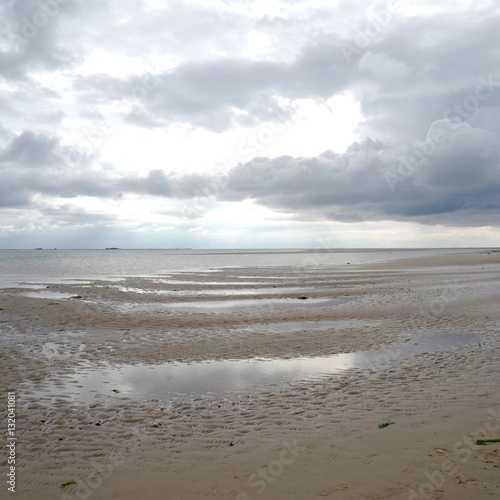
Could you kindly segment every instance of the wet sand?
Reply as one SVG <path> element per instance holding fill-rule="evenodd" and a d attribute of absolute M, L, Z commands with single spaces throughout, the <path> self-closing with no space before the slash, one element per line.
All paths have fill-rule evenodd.
<path fill-rule="evenodd" d="M 19 288 L 0 291 L 2 346 L 1 363 L 3 392 L 17 391 L 17 497 L 25 499 L 81 498 L 166 499 L 333 498 L 338 499 L 499 498 L 500 492 L 500 444 L 475 445 L 476 439 L 500 438 L 500 252 L 473 252 L 465 254 L 332 268 L 285 268 L 227 269 L 206 273 L 180 273 L 152 278 L 132 277 L 123 280 L 41 285 L 33 290 Z M 376 361 L 326 374 L 254 387 L 251 391 L 217 392 L 152 396 L 125 390 L 112 376 L 101 385 L 90 402 L 77 399 L 82 371 L 104 372 L 120 366 L 253 358 L 287 358 L 324 356 L 385 348 Z M 404 345 L 419 345 L 429 337 L 437 339 L 427 352 L 404 356 Z M 382 422 L 395 422 L 384 429 L 377 428 Z M 449 337 L 470 339 L 454 344 Z M 62 490 L 60 484 L 76 481 Z M 2 472 L 7 459 L 1 458 Z"/>

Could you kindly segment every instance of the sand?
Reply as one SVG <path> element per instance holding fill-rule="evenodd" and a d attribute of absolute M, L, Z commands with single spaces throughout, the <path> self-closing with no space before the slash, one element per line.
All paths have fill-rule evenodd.
<path fill-rule="evenodd" d="M 500 443 L 478 446 L 475 439 L 500 438 L 500 252 L 473 252 L 465 254 L 337 268 L 305 268 L 225 269 L 208 273 L 53 285 L 40 290 L 43 295 L 27 297 L 25 288 L 0 291 L 2 345 L 1 364 L 2 394 L 14 389 L 17 397 L 17 499 L 89 498 L 94 499 L 185 499 L 208 498 L 246 500 L 252 498 L 419 499 L 473 499 L 500 498 Z M 301 356 L 323 356 L 386 346 L 387 357 L 363 367 L 352 367 L 341 372 L 232 394 L 181 395 L 169 401 L 113 392 L 111 386 L 104 387 L 89 404 L 71 398 L 81 370 L 104 370 L 116 364 L 183 362 L 261 357 L 290 358 Z M 439 345 L 413 357 L 394 355 L 394 346 L 414 345 L 431 336 L 473 335 L 468 343 Z M 297 324 L 323 320 L 328 327 L 283 330 L 272 325 Z M 0 466 L 6 471 L 6 457 L 0 457 Z M 382 430 L 378 425 L 385 422 L 393 423 Z M 6 480 L 0 490 L 8 494 Z M 62 490 L 59 485 L 75 481 Z"/>

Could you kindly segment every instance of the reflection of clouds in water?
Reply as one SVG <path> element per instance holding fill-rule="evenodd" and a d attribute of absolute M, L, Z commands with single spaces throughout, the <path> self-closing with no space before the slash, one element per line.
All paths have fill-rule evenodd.
<path fill-rule="evenodd" d="M 68 395 L 77 400 L 86 402 L 93 401 L 99 396 L 126 398 L 141 400 L 159 399 L 167 402 L 175 396 L 213 393 L 222 395 L 245 390 L 260 389 L 272 385 L 284 386 L 298 381 L 341 373 L 352 368 L 368 369 L 377 372 L 390 368 L 396 362 L 411 358 L 415 355 L 464 346 L 477 343 L 480 337 L 473 334 L 425 334 L 412 342 L 390 348 L 339 354 L 325 357 L 282 359 L 225 360 L 190 363 L 169 363 L 162 365 L 130 365 L 118 367 L 108 367 L 102 370 L 94 369 L 81 369 L 72 374 L 73 384 L 67 384 Z"/>
<path fill-rule="evenodd" d="M 190 364 L 165 365 L 158 367 L 154 375 L 162 380 L 161 389 L 169 391 L 183 393 L 194 391 L 198 393 L 212 392 L 216 393 L 237 391 L 253 386 L 263 386 L 271 384 L 281 384 L 315 376 L 324 371 L 329 372 L 350 367 L 351 354 L 343 354 L 333 358 L 307 358 L 284 360 L 261 359 L 216 361 Z M 123 376 L 135 386 L 144 385 L 144 378 L 152 374 L 139 367 L 129 367 L 133 370 L 127 369 Z"/>
<path fill-rule="evenodd" d="M 185 295 L 248 295 L 269 294 L 292 293 L 298 293 L 305 290 L 310 293 L 312 291 L 317 291 L 330 290 L 332 287 L 309 287 L 305 286 L 297 287 L 285 287 L 273 286 L 250 288 L 210 289 L 197 288 L 192 290 L 188 289 L 175 290 L 156 290 L 144 288 L 133 287 L 117 286 L 116 288 L 122 292 L 129 293 L 172 296 Z M 228 284 L 219 283 L 220 286 Z"/>
<path fill-rule="evenodd" d="M 213 313 L 222 312 L 239 311 L 251 309 L 262 309 L 299 308 L 318 308 L 334 306 L 344 303 L 350 302 L 359 299 L 356 297 L 343 297 L 339 298 L 310 298 L 306 300 L 298 300 L 298 298 L 254 299 L 227 300 L 221 301 L 214 300 L 210 301 L 198 301 L 171 303 L 144 303 L 140 304 L 130 303 L 120 303 L 115 305 L 116 309 L 121 312 L 128 312 L 132 313 L 143 312 L 153 313 L 167 310 L 193 312 L 209 312 Z"/>
<path fill-rule="evenodd" d="M 60 277 L 44 277 L 36 278 L 30 276 L 30 280 L 28 282 L 24 276 L 0 276 L 0 289 L 6 288 L 27 289 L 33 290 L 33 291 L 46 289 L 49 286 L 46 284 L 55 285 L 91 285 L 91 282 L 87 280 L 77 279 L 71 279 Z"/>
<path fill-rule="evenodd" d="M 321 330 L 341 328 L 350 328 L 366 326 L 375 326 L 381 323 L 375 320 L 369 321 L 357 319 L 351 319 L 349 320 L 329 320 L 307 321 L 274 322 L 270 323 L 256 324 L 245 327 L 244 330 L 258 332 L 299 332 L 305 330 Z"/>
<path fill-rule="evenodd" d="M 248 281 L 250 278 L 242 276 L 242 280 L 238 281 L 226 281 L 221 278 L 221 281 L 201 281 L 193 279 L 194 280 L 168 279 L 152 279 L 151 282 L 153 283 L 166 284 L 171 284 L 175 285 L 180 284 L 199 285 L 206 286 L 217 286 L 240 285 L 269 285 L 269 281 Z M 273 277 L 271 276 L 267 277 L 263 276 L 259 278 L 266 278 L 267 280 L 275 278 L 276 279 L 282 279 L 282 277 Z M 200 277 L 199 274 L 194 276 Z"/>
<path fill-rule="evenodd" d="M 55 299 L 68 299 L 75 296 L 69 293 L 42 290 L 40 291 L 36 291 L 23 293 L 23 296 L 32 298 Z"/>
<path fill-rule="evenodd" d="M 74 374 L 81 386 L 78 390 L 80 396 L 87 400 L 97 393 L 112 395 L 112 389 L 118 389 L 123 396 L 141 399 L 147 399 L 155 397 L 168 401 L 171 394 L 200 394 L 213 393 L 220 394 L 240 391 L 255 386 L 261 387 L 272 384 L 283 384 L 336 371 L 350 368 L 354 354 L 341 354 L 334 357 L 320 358 L 305 358 L 286 360 L 256 359 L 248 360 L 231 360 L 191 363 L 171 363 L 163 365 L 135 365 L 102 371 L 82 372 Z"/>

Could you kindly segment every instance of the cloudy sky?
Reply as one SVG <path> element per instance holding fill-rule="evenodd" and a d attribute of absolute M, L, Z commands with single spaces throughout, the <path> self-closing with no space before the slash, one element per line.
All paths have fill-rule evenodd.
<path fill-rule="evenodd" d="M 327 0 L 1 0 L 0 11 L 0 248 L 190 247 L 195 248 L 500 246 L 500 4 L 492 0 L 401 1 Z"/>

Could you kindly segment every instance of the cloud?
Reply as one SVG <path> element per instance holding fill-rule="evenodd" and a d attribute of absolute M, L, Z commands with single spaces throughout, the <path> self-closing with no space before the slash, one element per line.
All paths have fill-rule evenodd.
<path fill-rule="evenodd" d="M 0 207 L 5 218 L 15 209 L 21 221 L 12 227 L 25 227 L 34 212 L 53 226 L 113 226 L 129 199 L 155 200 L 154 215 L 186 221 L 202 219 L 221 202 L 251 201 L 297 221 L 405 221 L 456 226 L 498 226 L 500 182 L 499 161 L 500 113 L 500 15 L 493 3 L 456 1 L 434 7 L 416 1 L 389 12 L 386 2 L 339 2 L 335 8 L 325 1 L 222 2 L 170 1 L 85 2 L 78 0 L 5 0 L 0 6 L 0 85 Z M 212 174 L 207 165 L 180 168 L 172 157 L 162 162 L 161 152 L 169 150 L 172 129 L 194 131 L 193 136 L 206 142 L 187 142 L 203 163 L 212 136 L 223 137 L 228 150 L 234 151 L 235 134 L 267 123 L 293 124 L 299 100 L 314 100 L 316 107 L 345 94 L 358 101 L 363 117 L 356 130 L 358 138 L 346 151 L 315 150 L 310 156 L 245 157 L 245 163 L 228 162 L 225 174 Z M 155 133 L 165 141 L 164 151 L 142 152 Z M 138 152 L 135 166 L 125 157 L 132 147 Z M 305 143 L 319 131 L 313 128 L 301 138 Z M 174 148 L 183 166 L 182 149 Z M 100 200 L 95 210 L 90 200 Z M 286 133 L 278 137 L 286 145 Z M 157 227 L 170 227 L 170 221 Z"/>
<path fill-rule="evenodd" d="M 14 137 L 6 149 L 0 153 L 0 162 L 10 163 L 14 163 L 20 166 L 45 165 L 51 164 L 57 160 L 57 156 L 54 154 L 54 150 L 58 143 L 58 139 L 37 135 L 31 131 L 25 131 L 19 137 Z"/>
<path fill-rule="evenodd" d="M 255 125 L 263 121 L 282 121 L 284 117 L 291 117 L 291 109 L 279 104 L 277 97 L 298 99 L 308 97 L 327 98 L 345 89 L 349 78 L 350 69 L 338 47 L 336 40 L 304 47 L 302 52 L 294 61 L 287 63 L 272 61 L 255 61 L 231 59 L 216 59 L 185 64 L 167 73 L 135 75 L 128 78 L 115 78 L 104 74 L 78 78 L 74 86 L 86 99 L 97 104 L 111 100 L 120 101 L 127 100 L 134 109 L 127 115 L 127 120 L 148 125 L 163 125 L 176 122 L 185 122 L 198 127 L 220 132 L 239 126 Z"/>
<path fill-rule="evenodd" d="M 374 54 L 370 52 L 366 52 L 358 62 L 358 68 L 362 71 L 384 78 L 393 80 L 397 80 L 410 75 L 410 68 L 404 63 L 389 57 L 384 53 L 379 52 Z"/>
<path fill-rule="evenodd" d="M 472 19 L 465 13 L 403 18 L 394 14 L 390 23 L 376 37 L 367 37 L 363 47 L 357 37 L 341 39 L 333 30 L 319 34 L 315 40 L 302 46 L 293 59 L 284 61 L 277 56 L 275 60 L 249 60 L 205 55 L 206 59 L 186 62 L 167 72 L 145 73 L 118 78 L 103 74 L 77 78 L 74 85 L 84 99 L 97 103 L 110 100 L 131 102 L 134 108 L 127 116 L 127 120 L 146 126 L 161 126 L 178 121 L 220 132 L 245 124 L 241 113 L 249 124 L 273 118 L 272 108 L 282 113 L 276 97 L 326 99 L 348 90 L 353 91 L 361 102 L 367 118 L 367 130 L 378 130 L 407 138 L 421 135 L 446 107 L 461 99 L 478 80 L 494 73 L 500 52 L 500 46 L 491 42 L 498 38 L 499 15 L 493 16 L 484 11 Z M 346 57 L 345 45 L 355 49 L 351 57 Z M 500 103 L 500 96 L 493 96 L 488 105 Z"/>
<path fill-rule="evenodd" d="M 15 80 L 27 78 L 31 72 L 43 70 L 51 71 L 71 67 L 76 61 L 76 54 L 70 51 L 61 36 L 60 24 L 66 20 L 68 15 L 74 14 L 75 0 L 46 0 L 42 1 L 28 0 L 21 2 L 14 0 L 5 0 L 0 6 L 0 17 L 4 26 L 2 33 L 2 43 L 3 49 L 0 53 L 0 73 L 3 78 Z"/>
<path fill-rule="evenodd" d="M 38 210 L 43 218 L 52 226 L 60 226 L 83 227 L 101 225 L 105 224 L 110 225 L 116 223 L 116 217 L 113 215 L 87 210 L 67 203 L 65 204 L 57 204 L 53 206 L 40 206 Z"/>
<path fill-rule="evenodd" d="M 351 222 L 381 220 L 406 220 L 428 224 L 444 223 L 454 225 L 500 225 L 497 215 L 500 205 L 500 154 L 497 137 L 491 133 L 463 124 L 450 134 L 448 141 L 438 147 L 432 156 L 421 155 L 422 164 L 408 170 L 408 156 L 412 150 L 380 142 L 367 141 L 354 145 L 344 154 L 326 153 L 316 158 L 259 158 L 231 170 L 227 191 L 221 196 L 229 200 L 249 199 L 274 209 L 299 214 L 303 218 L 317 218 Z"/>
<path fill-rule="evenodd" d="M 290 157 L 258 158 L 231 168 L 224 177 L 207 174 L 176 174 L 154 169 L 144 177 L 132 173 L 117 175 L 106 170 L 88 172 L 60 170 L 51 166 L 59 141 L 25 132 L 16 138 L 0 153 L 0 173 L 4 176 L 15 159 L 22 167 L 10 184 L 4 205 L 17 206 L 37 195 L 60 198 L 72 198 L 82 196 L 101 198 L 114 198 L 125 195 L 139 195 L 176 200 L 191 200 L 212 196 L 221 201 L 239 201 L 250 200 L 272 209 L 291 214 L 298 220 L 331 220 L 349 222 L 384 220 L 406 220 L 430 224 L 445 223 L 455 225 L 500 225 L 497 215 L 500 205 L 500 154 L 497 137 L 490 132 L 464 124 L 457 125 L 443 119 L 438 125 L 447 133 L 447 141 L 434 147 L 434 151 L 427 155 L 420 149 L 418 168 L 412 166 L 412 154 L 416 151 L 393 144 L 369 140 L 353 144 L 343 155 L 328 151 L 315 158 Z M 170 214 L 193 220 L 204 212 L 193 203 L 184 210 L 173 209 Z M 44 211 L 52 217 L 61 212 L 61 208 Z M 37 176 L 33 177 L 32 168 L 37 168 Z M 87 214 L 89 221 L 96 217 Z"/>

